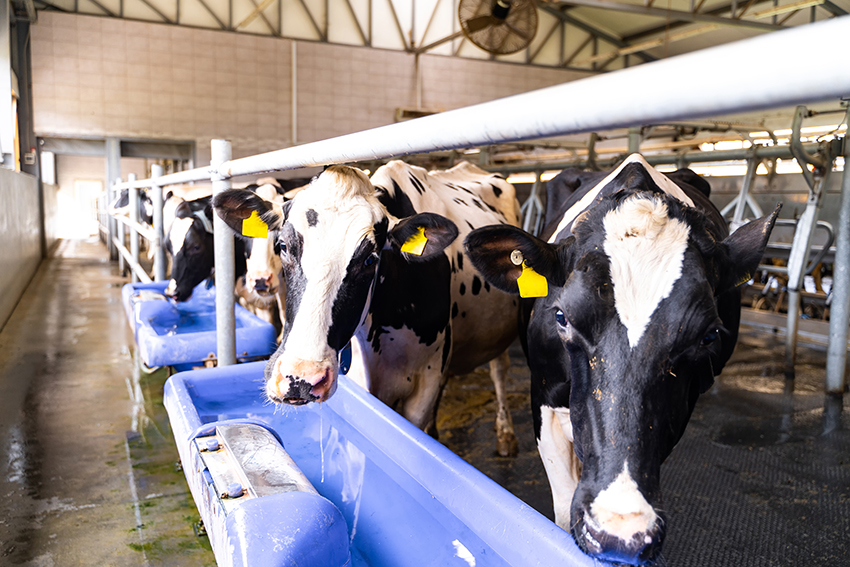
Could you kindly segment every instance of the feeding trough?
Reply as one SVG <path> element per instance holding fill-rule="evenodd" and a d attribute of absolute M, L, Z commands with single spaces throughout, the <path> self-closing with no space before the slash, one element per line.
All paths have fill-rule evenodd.
<path fill-rule="evenodd" d="M 202 283 L 195 288 L 190 299 L 180 304 L 164 296 L 167 281 L 147 283 L 133 283 L 124 285 L 122 289 L 122 302 L 130 325 L 133 330 L 141 361 L 149 367 L 172 366 L 177 370 L 188 370 L 214 358 L 217 350 L 216 337 L 215 289 Z M 236 351 L 238 360 L 242 361 L 268 357 L 276 348 L 276 333 L 273 325 L 260 319 L 239 305 L 235 304 Z"/>
<path fill-rule="evenodd" d="M 262 389 L 264 363 L 249 364 L 176 374 L 165 384 L 165 402 L 187 480 L 207 530 L 219 565 L 312 565 L 393 566 L 551 566 L 594 565 L 593 561 L 579 551 L 571 536 L 342 375 L 335 395 L 326 403 L 280 408 L 266 402 Z M 236 449 L 226 457 L 227 466 L 210 465 L 205 442 L 215 447 L 237 438 L 229 444 L 254 446 L 243 438 L 262 438 L 268 455 L 252 450 Z M 318 540 L 327 556 L 304 558 L 300 554 Z M 287 505 L 284 499 L 310 499 L 316 507 Z M 246 485 L 276 484 L 267 496 Z M 226 494 L 233 482 L 240 482 L 241 495 L 234 499 Z M 302 475 L 318 494 L 294 480 Z M 255 550 L 250 558 L 239 550 Z"/>

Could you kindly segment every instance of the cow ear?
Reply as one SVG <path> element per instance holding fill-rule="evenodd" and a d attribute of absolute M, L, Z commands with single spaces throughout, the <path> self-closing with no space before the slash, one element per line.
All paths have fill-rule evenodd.
<path fill-rule="evenodd" d="M 422 213 L 400 220 L 389 232 L 389 244 L 393 250 L 399 252 L 408 261 L 424 261 L 441 252 L 457 238 L 458 230 L 454 222 L 443 216 L 433 213 Z"/>
<path fill-rule="evenodd" d="M 504 225 L 493 225 L 476 229 L 469 233 L 464 243 L 467 254 L 475 267 L 488 283 L 503 291 L 514 294 L 520 293 L 517 281 L 523 273 L 523 264 L 545 278 L 551 284 L 561 286 L 565 283 L 564 271 L 562 267 L 555 247 L 514 226 Z"/>
<path fill-rule="evenodd" d="M 175 218 L 190 218 L 194 215 L 190 205 L 188 201 L 181 200 L 174 212 Z"/>
<path fill-rule="evenodd" d="M 773 212 L 761 218 L 754 220 L 739 228 L 722 242 L 722 246 L 725 250 L 726 256 L 720 271 L 720 279 L 716 291 L 718 295 L 741 285 L 750 280 L 757 269 L 763 255 L 771 232 L 782 205 L 778 203 Z"/>
<path fill-rule="evenodd" d="M 267 230 L 277 230 L 283 222 L 279 206 L 260 197 L 251 191 L 242 189 L 229 189 L 214 196 L 212 203 L 217 215 L 224 220 L 229 227 L 238 235 L 247 237 L 256 236 L 256 232 L 245 233 L 246 225 L 252 226 L 265 224 Z M 246 223 L 242 222 L 251 218 L 253 215 L 256 220 Z"/>

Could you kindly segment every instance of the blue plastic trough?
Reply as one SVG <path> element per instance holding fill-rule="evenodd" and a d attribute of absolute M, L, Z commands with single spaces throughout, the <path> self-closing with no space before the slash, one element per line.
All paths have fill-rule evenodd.
<path fill-rule="evenodd" d="M 287 565 L 333 567 L 338 565 L 403 567 L 444 566 L 474 567 L 495 566 L 589 566 L 597 564 L 579 551 L 571 536 L 393 411 L 343 375 L 335 395 L 326 403 L 282 408 L 268 404 L 262 392 L 264 363 L 249 364 L 176 374 L 166 384 L 164 398 L 185 473 L 210 538 L 219 566 L 272 567 Z M 222 498 L 236 478 L 240 479 L 243 496 Z M 229 469 L 214 461 L 206 444 L 230 455 L 218 457 L 229 462 Z M 321 496 L 298 486 L 299 468 Z M 255 450 L 256 438 L 263 438 L 267 457 Z M 260 495 L 254 484 L 265 488 L 267 495 Z"/>
<path fill-rule="evenodd" d="M 216 354 L 215 287 L 207 288 L 203 283 L 195 288 L 190 299 L 182 303 L 176 303 L 163 295 L 167 282 L 125 284 L 122 289 L 122 302 L 143 362 L 149 367 L 173 366 L 178 370 L 187 370 L 199 365 L 212 354 Z M 236 352 L 240 361 L 268 357 L 276 348 L 276 335 L 274 326 L 260 319 L 236 303 Z"/>

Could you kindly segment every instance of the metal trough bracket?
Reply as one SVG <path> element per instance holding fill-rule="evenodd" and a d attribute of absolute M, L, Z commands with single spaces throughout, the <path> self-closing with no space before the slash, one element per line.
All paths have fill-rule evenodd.
<path fill-rule="evenodd" d="M 202 466 L 208 473 L 213 486 L 211 491 L 216 495 L 223 510 L 228 513 L 247 499 L 258 498 L 274 494 L 296 491 L 319 494 L 272 433 L 263 427 L 251 424 L 217 425 L 214 434 L 195 438 L 193 442 Z"/>

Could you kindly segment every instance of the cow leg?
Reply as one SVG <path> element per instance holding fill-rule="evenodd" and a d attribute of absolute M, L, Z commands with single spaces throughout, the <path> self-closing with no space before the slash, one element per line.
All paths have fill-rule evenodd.
<path fill-rule="evenodd" d="M 422 366 L 423 370 L 413 372 L 411 376 L 404 377 L 412 383 L 412 389 L 409 394 L 399 400 L 398 409 L 399 413 L 420 429 L 436 439 L 438 435 L 436 424 L 436 418 L 437 406 L 444 386 L 447 380 L 447 374 L 443 374 L 439 371 L 441 364 L 441 355 L 438 350 L 437 355 Z"/>
<path fill-rule="evenodd" d="M 497 441 L 497 451 L 501 456 L 510 457 L 518 455 L 518 442 L 514 431 L 511 414 L 508 405 L 506 389 L 507 372 L 510 365 L 510 359 L 507 349 L 502 354 L 490 361 L 490 375 L 495 388 L 498 408 L 496 417 L 495 426 Z"/>
<path fill-rule="evenodd" d="M 581 464 L 573 449 L 573 438 L 569 409 L 544 406 L 540 408 L 541 414 L 541 428 L 538 449 L 548 477 L 553 498 L 556 524 L 566 531 L 570 531 L 570 514 L 572 499 L 581 475 Z"/>

